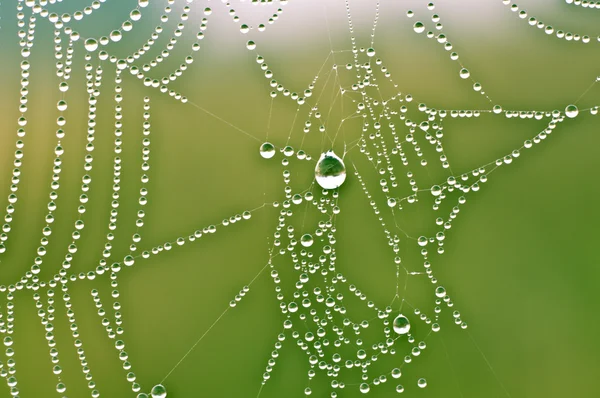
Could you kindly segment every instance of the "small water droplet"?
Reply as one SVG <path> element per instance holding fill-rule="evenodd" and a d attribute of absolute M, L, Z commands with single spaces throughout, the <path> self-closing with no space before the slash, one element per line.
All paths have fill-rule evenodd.
<path fill-rule="evenodd" d="M 117 42 L 121 40 L 122 36 L 122 33 L 118 30 L 113 30 L 110 34 L 110 38 L 113 42 Z"/>

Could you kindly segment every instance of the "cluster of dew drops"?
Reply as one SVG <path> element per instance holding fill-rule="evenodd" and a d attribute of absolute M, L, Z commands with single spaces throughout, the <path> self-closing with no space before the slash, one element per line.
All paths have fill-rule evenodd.
<path fill-rule="evenodd" d="M 176 80 L 193 61 L 192 55 L 187 56 L 177 70 L 161 79 L 152 79 L 146 74 L 167 57 L 179 38 L 183 33 L 183 22 L 187 21 L 190 8 L 186 5 L 183 10 L 178 27 L 165 50 L 150 63 L 142 66 L 134 65 L 135 61 L 153 46 L 164 29 L 161 25 L 168 21 L 174 0 L 168 0 L 161 22 L 145 45 L 129 57 L 120 60 L 101 49 L 111 43 L 119 42 L 124 37 L 124 33 L 131 31 L 134 23 L 141 19 L 141 9 L 149 6 L 149 0 L 139 0 L 136 8 L 131 11 L 129 18 L 121 24 L 121 28 L 112 31 L 106 36 L 98 38 L 83 38 L 84 49 L 90 53 L 98 52 L 99 60 L 108 60 L 116 65 L 118 71 L 115 81 L 115 126 L 120 127 L 121 104 L 121 76 L 120 72 L 127 69 L 147 86 L 154 87 L 184 103 L 188 100 L 180 94 L 167 88 L 168 84 Z M 73 54 L 73 43 L 80 40 L 79 34 L 66 25 L 72 20 L 80 20 L 96 11 L 105 0 L 95 1 L 88 7 L 71 15 L 50 13 L 41 7 L 49 3 L 54 4 L 57 0 L 19 0 L 20 9 L 17 15 L 20 29 L 25 27 L 25 16 L 22 10 L 22 4 L 31 8 L 34 13 L 46 18 L 55 25 L 57 31 L 61 30 L 68 35 L 69 39 L 66 55 L 62 52 L 59 35 L 55 37 L 55 51 L 57 59 L 66 58 L 65 62 L 59 61 L 56 65 L 58 78 L 63 78 L 58 89 L 65 94 L 69 88 L 68 82 Z M 29 24 L 28 31 L 23 30 L 19 32 L 22 47 L 20 116 L 17 146 L 11 191 L 5 219 L 7 223 L 1 236 L 0 253 L 7 251 L 5 245 L 13 216 L 23 155 L 23 138 L 25 134 L 30 63 L 26 60 L 30 56 L 36 20 L 32 15 Z M 71 307 L 66 281 L 86 278 L 90 280 L 106 271 L 112 271 L 113 298 L 119 297 L 116 275 L 120 270 L 121 262 L 108 266 L 104 260 L 95 271 L 85 274 L 67 276 L 66 270 L 70 267 L 70 262 L 77 249 L 75 243 L 81 234 L 84 224 L 82 220 L 77 221 L 73 235 L 74 240 L 70 247 L 58 280 L 62 283 L 62 289 L 75 342 L 81 361 L 83 371 L 93 391 L 91 396 L 99 396 L 89 370 L 76 326 L 74 313 Z M 54 202 L 59 185 L 61 160 L 64 150 L 60 142 L 65 134 L 63 130 L 66 121 L 63 115 L 68 106 L 66 100 L 62 99 L 57 104 L 57 110 L 62 114 L 57 120 L 57 135 L 58 142 L 55 149 L 56 157 L 51 196 L 52 200 L 48 206 L 49 214 L 46 220 L 48 224 L 43 231 L 42 247 L 38 250 L 39 257 L 24 281 L 9 287 L 9 300 L 12 300 L 12 292 L 25 286 L 34 290 L 40 287 L 57 285 L 56 281 L 48 283 L 40 282 L 37 277 L 50 233 L 50 224 L 55 221 L 53 213 L 56 209 Z M 345 162 L 333 150 L 321 153 L 314 170 L 316 182 L 325 190 L 335 190 L 341 186 L 347 178 Z M 91 170 L 95 120 L 96 102 L 103 71 L 101 66 L 94 71 L 89 63 L 86 67 L 89 97 L 88 144 L 84 167 L 87 172 Z M 133 254 L 140 239 L 139 234 L 134 235 L 131 254 L 126 256 L 122 262 L 125 266 L 132 266 L 138 257 L 148 258 L 170 248 L 175 244 L 181 246 L 187 241 L 192 242 L 207 233 L 214 233 L 218 227 L 212 225 L 190 235 L 188 239 L 181 237 L 174 242 L 169 242 L 137 255 Z M 50 310 L 54 301 L 54 292 L 50 290 L 47 297 L 48 305 L 47 310 L 43 311 L 40 294 L 35 294 L 34 299 L 42 314 L 47 314 L 47 319 L 42 316 L 42 324 L 51 337 L 54 326 L 47 321 L 54 319 Z M 408 317 L 399 313 L 392 322 L 392 330 L 399 335 L 409 335 L 409 342 L 415 341 L 409 333 L 411 327 Z M 58 362 L 58 352 L 54 347 L 55 342 L 51 338 L 48 342 L 55 375 L 60 375 L 56 390 L 60 393 L 66 392 L 66 386 L 60 379 L 62 370 Z M 0 374 L 12 374 L 6 380 L 14 397 L 18 394 L 17 383 L 14 374 L 14 359 L 7 360 L 8 370 L 1 366 Z M 507 117 L 538 117 L 540 113 L 505 111 L 497 104 L 491 112 L 498 114 L 504 112 Z M 83 181 L 79 213 L 85 213 L 85 204 L 91 179 L 87 174 Z M 117 156 L 115 160 L 114 174 L 115 182 L 113 207 L 118 206 L 118 183 L 120 175 L 120 161 Z M 265 141 L 260 147 L 260 155 L 267 160 L 276 155 L 275 145 Z M 436 39 L 448 51 L 453 49 L 444 33 L 435 34 L 429 30 L 427 37 Z M 460 63 L 459 75 L 462 80 L 472 79 L 469 70 L 462 65 L 456 52 L 451 52 L 450 58 Z M 7 305 L 8 324 L 1 321 L 2 329 L 12 334 L 13 305 L 10 301 Z M 226 226 L 242 220 L 249 220 L 251 212 L 247 211 L 224 220 L 222 225 Z M 116 340 L 116 347 L 126 370 L 130 367 L 122 340 Z M 203 39 L 207 21 L 203 19 L 200 29 L 192 46 L 192 51 L 197 52 L 200 47 L 199 41 Z M 157 384 L 150 392 L 151 398 L 165 398 L 167 394 L 166 388 L 161 384 Z M 571 104 L 566 107 L 564 114 L 568 119 L 578 117 L 579 111 L 576 105 Z M 144 145 L 149 146 L 149 115 L 146 111 L 144 115 Z M 105 325 L 110 338 L 122 332 L 120 314 L 114 331 L 110 325 Z M 313 246 L 314 239 L 311 234 L 304 234 L 300 239 L 300 245 L 306 248 Z M 442 299 L 448 303 L 449 297 L 443 287 L 437 286 L 435 292 L 438 304 Z M 575 0 L 566 1 L 589 8 L 600 8 L 600 3 Z M 579 41 L 580 36 L 557 31 L 557 37 L 569 40 Z M 4 338 L 7 356 L 12 357 L 12 338 L 8 336 Z M 148 171 L 149 149 L 145 148 L 143 152 L 143 160 L 142 171 Z M 120 153 L 121 133 L 117 127 L 115 146 L 115 154 Z M 436 185 L 430 189 L 434 196 L 439 196 L 447 185 Z M 105 313 L 96 291 L 91 291 L 100 314 Z M 416 33 L 423 33 L 427 30 L 424 23 L 416 22 L 413 28 Z M 435 23 L 435 30 L 440 31 L 442 27 L 439 15 L 434 14 L 431 20 Z M 110 232 L 107 236 L 105 255 L 110 255 L 111 241 L 114 236 Z M 139 203 L 142 206 L 146 205 L 147 188 L 142 188 Z M 362 382 L 358 389 L 364 393 L 370 392 L 371 387 L 370 383 Z M 283 10 L 279 9 L 268 19 L 268 24 L 274 23 Z M 245 34 L 254 29 L 247 24 L 241 23 L 240 32 Z M 395 368 L 389 373 L 395 380 L 401 376 L 401 369 Z M 249 288 L 245 287 L 232 303 L 232 307 L 247 292 Z M 139 210 L 139 220 L 135 222 L 139 227 L 143 226 L 144 211 Z M 426 246 L 431 240 L 421 236 L 418 240 L 419 246 Z M 485 95 L 480 83 L 473 81 L 473 89 Z M 554 120 L 561 121 L 562 112 L 555 111 L 550 114 Z M 256 49 L 256 42 L 250 39 L 245 46 L 252 51 Z M 135 374 L 128 372 L 127 379 L 140 389 L 135 380 Z M 281 149 L 287 157 L 295 152 L 290 146 Z M 420 349 L 425 349 L 425 342 L 420 342 L 412 354 L 416 356 Z M 240 18 L 232 8 L 229 13 L 235 22 L 240 22 Z M 421 377 L 416 384 L 422 388 L 427 387 L 427 381 Z M 372 47 L 364 51 L 368 57 L 375 57 L 375 51 Z M 111 226 L 116 223 L 117 213 L 115 209 L 111 213 Z M 386 375 L 381 375 L 373 384 L 386 382 Z M 531 26 L 544 27 L 541 22 L 529 20 Z M 391 197 L 388 203 L 392 208 L 399 202 Z M 256 29 L 261 32 L 266 29 L 266 24 L 259 24 Z M 144 110 L 149 112 L 149 99 L 145 99 Z M 589 37 L 581 35 L 581 41 L 585 43 L 589 42 Z M 310 159 L 310 155 L 299 152 L 299 157 Z M 203 13 L 207 16 L 213 12 L 210 8 L 206 8 Z M 113 309 L 118 310 L 121 305 L 117 302 L 113 302 Z M 403 392 L 405 388 L 398 384 L 396 391 Z M 137 398 L 148 398 L 147 394 L 139 393 Z M 439 325 L 433 324 L 432 331 L 439 331 Z M 464 114 L 449 112 L 452 117 L 460 116 Z M 141 181 L 145 184 L 149 181 L 145 174 Z M 525 148 L 531 147 L 531 141 L 524 143 Z M 412 19 L 414 12 L 408 11 L 407 16 Z M 591 109 L 592 114 L 597 114 L 598 107 Z M 521 12 L 519 16 L 523 19 L 528 14 Z M 434 5 L 430 2 L 428 9 L 433 11 Z M 534 140 L 534 144 L 540 141 L 539 134 Z M 308 387 L 305 392 L 308 396 L 312 392 Z M 292 99 L 300 100 L 297 95 L 291 95 Z M 264 76 L 271 77 L 271 72 L 267 71 Z M 85 61 L 90 61 L 92 57 L 88 54 Z M 512 11 L 516 11 L 519 7 L 511 6 Z M 0 292 L 8 289 L 2 285 Z M 549 27 L 545 27 L 546 33 L 550 31 Z M 261 68 L 266 69 L 266 64 L 262 64 Z M 419 126 L 425 131 L 425 125 Z M 287 0 L 279 3 L 285 5 Z M 278 90 L 284 90 L 278 85 Z M 547 130 L 543 134 L 551 133 Z"/>
<path fill-rule="evenodd" d="M 552 117 L 548 128 L 538 134 L 531 140 L 526 140 L 521 148 L 529 148 L 539 143 L 549 135 L 559 122 L 563 122 L 563 115 L 571 119 L 579 115 L 579 108 L 573 104 L 568 105 L 563 112 L 515 111 L 504 110 L 500 105 L 494 105 L 490 111 L 435 111 L 420 103 L 419 110 L 430 114 L 430 118 L 436 114 L 442 118 L 448 115 L 452 117 L 478 116 L 483 112 L 503 114 L 508 118 L 535 118 L 539 120 L 545 117 Z M 343 160 L 331 150 L 321 154 L 314 171 L 315 181 L 325 190 L 338 189 L 346 179 L 346 172 Z M 462 185 L 458 183 L 459 178 L 451 176 L 445 184 L 433 185 L 429 190 L 436 199 L 436 204 L 445 197 L 444 191 L 450 192 L 455 188 L 466 192 L 479 190 L 478 183 Z M 410 321 L 404 314 L 398 314 L 393 321 L 393 331 L 399 335 L 409 334 Z M 439 232 L 435 237 L 429 238 L 422 236 L 417 239 L 418 245 L 424 248 L 429 243 L 438 241 L 440 245 L 439 252 L 443 252 L 442 245 L 445 233 Z M 260 155 L 267 160 L 276 156 L 276 146 L 269 142 L 264 142 L 259 149 Z M 512 163 L 513 159 L 519 156 L 519 150 L 515 150 L 502 158 L 490 163 L 495 168 Z M 364 382 L 359 385 L 359 391 L 366 394 L 371 390 L 372 386 L 387 382 L 387 375 L 382 375 L 371 383 Z M 436 305 L 444 301 L 451 307 L 452 303 L 443 286 L 438 285 L 435 289 Z M 478 167 L 473 172 L 473 176 L 480 176 L 479 183 L 487 182 L 485 167 Z M 304 234 L 299 241 L 303 247 L 311 247 L 314 238 L 309 234 Z M 438 42 L 444 45 L 446 50 L 453 49 L 444 34 L 437 36 Z M 461 64 L 459 75 L 462 80 L 471 78 L 470 71 Z M 453 315 L 456 324 L 465 329 L 468 325 L 460 319 L 460 313 L 454 310 Z M 294 155 L 294 148 L 287 146 L 281 150 L 286 157 Z M 425 25 L 417 21 L 414 27 L 416 33 L 425 32 Z M 401 375 L 401 368 L 395 368 L 388 374 L 398 379 Z M 388 206 L 396 207 L 401 201 L 395 198 L 388 198 Z M 442 29 L 439 15 L 434 15 L 432 19 L 436 23 L 436 29 Z M 421 377 L 417 382 L 418 387 L 423 388 L 427 387 L 427 380 Z M 417 126 L 426 133 L 430 126 L 429 122 L 424 122 Z M 414 348 L 413 355 L 418 355 L 419 350 L 425 348 L 425 343 L 423 342 Z M 485 95 L 480 83 L 474 82 L 473 89 Z M 363 52 L 370 58 L 375 56 L 375 50 L 370 48 Z M 331 383 L 334 388 L 343 388 L 344 384 L 335 380 Z M 425 261 L 426 270 L 433 282 L 437 281 L 430 273 L 429 263 Z M 299 159 L 311 158 L 300 150 L 298 154 Z M 434 333 L 440 330 L 439 324 L 434 323 L 431 328 Z M 256 49 L 256 43 L 248 42 L 248 50 Z M 395 390 L 401 394 L 405 388 L 399 384 Z M 436 224 L 449 228 L 449 223 L 439 222 L 439 217 Z M 451 59 L 458 61 L 458 53 L 452 52 Z M 442 163 L 446 169 L 449 165 L 443 154 Z M 420 315 L 422 320 L 429 320 L 416 309 L 415 314 Z M 598 114 L 598 107 L 590 109 L 591 114 Z M 455 218 L 458 211 L 456 206 L 450 218 Z M 305 394 L 310 395 L 313 391 L 307 386 Z M 465 200 L 462 196 L 458 204 L 464 204 Z M 434 38 L 433 32 L 429 32 L 427 37 Z M 357 172 L 357 177 L 364 187 L 362 179 Z M 407 17 L 412 17 L 413 13 L 409 10 Z M 428 7 L 431 11 L 434 5 L 430 3 Z M 337 169 L 336 173 L 324 172 Z M 464 174 L 460 179 L 467 181 Z M 439 313 L 439 307 L 436 307 L 435 313 Z M 415 341 L 411 336 L 409 342 Z M 427 253 L 423 248 L 422 255 Z M 361 146 L 361 152 L 366 147 Z M 266 370 L 271 371 L 271 365 Z M 338 396 L 335 392 L 332 397 Z M 360 359 L 363 354 L 358 354 Z M 407 100 L 412 98 L 408 95 Z"/>

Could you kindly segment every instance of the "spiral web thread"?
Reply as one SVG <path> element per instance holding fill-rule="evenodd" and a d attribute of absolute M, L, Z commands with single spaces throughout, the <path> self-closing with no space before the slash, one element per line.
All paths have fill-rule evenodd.
<path fill-rule="evenodd" d="M 0 363 L 0 374 L 6 381 L 12 396 L 19 397 L 15 355 L 12 345 L 15 294 L 31 294 L 46 334 L 58 395 L 67 394 L 53 331 L 54 305 L 64 305 L 83 373 L 93 398 L 102 396 L 89 368 L 68 289 L 78 280 L 110 277 L 112 301 L 105 307 L 96 288 L 90 292 L 102 324 L 115 346 L 133 392 L 139 397 L 166 395 L 163 385 L 217 323 L 245 297 L 254 281 L 269 270 L 284 322 L 257 390 L 259 397 L 275 369 L 280 348 L 292 340 L 305 354 L 310 366 L 305 394 L 312 394 L 311 380 L 320 373 L 330 378 L 331 398 L 350 388 L 369 394 L 385 384 L 394 384 L 394 391 L 403 392 L 405 387 L 398 382 L 403 370 L 426 349 L 429 336 L 440 331 L 439 317 L 449 311 L 458 328 L 468 328 L 447 292 L 434 275 L 433 265 L 444 252 L 444 241 L 459 213 L 472 195 L 481 189 L 493 172 L 510 164 L 527 151 L 549 138 L 559 125 L 586 112 L 596 116 L 599 108 L 577 109 L 577 101 L 561 110 L 506 110 L 494 102 L 455 53 L 448 37 L 443 33 L 440 14 L 433 13 L 427 22 L 414 21 L 414 33 L 436 40 L 459 66 L 459 76 L 489 103 L 489 108 L 474 110 L 448 110 L 432 108 L 408 94 L 399 92 L 390 72 L 376 54 L 375 33 L 382 3 L 376 3 L 369 47 L 363 48 L 355 36 L 350 3 L 345 1 L 352 47 L 338 51 L 332 47 L 313 81 L 300 93 L 291 92 L 268 68 L 267 60 L 257 54 L 257 62 L 272 88 L 269 127 L 274 101 L 293 101 L 297 108 L 287 141 L 275 143 L 280 153 L 285 188 L 281 197 L 224 219 L 219 225 L 208 225 L 188 235 L 143 251 L 139 249 L 148 194 L 151 128 L 151 98 L 143 98 L 142 151 L 138 220 L 128 256 L 109 264 L 118 215 L 121 168 L 123 77 L 128 72 L 145 84 L 183 104 L 190 104 L 258 143 L 265 141 L 189 100 L 169 87 L 191 68 L 212 15 L 211 2 L 168 0 L 159 24 L 140 49 L 121 59 L 111 53 L 111 44 L 126 39 L 150 1 L 141 0 L 119 28 L 100 38 L 81 37 L 69 23 L 89 18 L 109 0 L 95 1 L 80 11 L 59 15 L 52 10 L 58 0 L 16 0 L 21 58 L 20 112 L 13 172 L 0 245 L 0 254 L 9 250 L 11 225 L 15 220 L 28 113 L 29 57 L 33 49 L 36 24 L 53 24 L 58 91 L 55 157 L 46 222 L 32 267 L 18 281 L 0 287 L 8 299 L 0 325 L 4 338 L 6 360 Z M 124 267 L 193 242 L 234 224 L 251 220 L 253 214 L 271 206 L 279 209 L 278 224 L 274 230 L 266 264 L 152 390 L 139 385 L 125 349 L 123 320 L 119 301 L 119 273 Z M 349 176 L 358 182 L 392 252 L 396 278 L 392 302 L 382 305 L 369 301 L 357 283 L 351 283 L 337 265 L 336 221 L 343 217 L 339 202 L 343 190 L 321 190 L 315 182 L 303 189 L 292 189 L 289 162 L 308 162 L 314 168 L 316 154 L 307 154 L 303 147 L 305 137 L 319 134 L 323 152 L 342 141 Z M 85 60 L 85 74 L 88 97 L 88 136 L 77 219 L 61 270 L 51 280 L 41 280 L 39 276 L 51 235 L 60 183 L 66 111 L 72 62 L 80 53 Z M 76 274 L 69 271 L 77 251 L 77 242 L 85 230 L 84 214 L 92 180 L 88 173 L 92 171 L 97 98 L 108 89 L 101 87 L 104 70 L 114 68 L 114 151 L 112 207 L 103 253 L 95 270 Z M 449 118 L 477 118 L 482 116 L 545 120 L 548 126 L 504 156 L 458 176 L 453 173 L 443 145 L 444 121 Z M 433 200 L 437 232 L 429 236 L 411 236 L 400 227 L 399 216 L 420 200 Z M 190 52 L 176 69 L 161 78 L 152 77 L 154 68 L 166 61 L 183 36 L 192 30 L 189 14 L 195 6 L 205 13 Z M 433 313 L 425 313 L 404 298 L 408 282 L 414 278 L 427 278 L 432 284 Z M 596 42 L 588 36 L 556 30 L 531 16 L 528 24 L 560 39 L 586 44 Z M 229 3 L 224 4 L 243 35 L 251 31 L 262 32 L 278 20 L 284 8 L 278 9 L 265 23 L 253 27 L 243 22 Z M 414 269 L 402 263 L 401 252 L 416 247 L 422 259 L 422 268 Z M 431 171 L 437 167 L 447 176 L 435 184 L 421 182 L 419 170 Z M 360 157 L 372 166 L 380 180 L 374 189 L 365 171 L 352 159 Z M 359 138 L 347 141 L 345 125 L 359 121 L 362 131 Z M 290 145 L 295 124 L 302 122 L 305 117 L 301 143 L 296 149 Z M 377 360 L 401 355 L 394 368 L 379 370 Z M 398 333 L 393 322 L 401 316 L 411 324 L 411 331 Z M 337 105 L 344 115 L 337 125 L 328 124 L 328 118 Z M 178 11 L 177 28 L 170 33 L 163 27 Z M 362 340 L 361 330 L 375 331 L 371 345 Z M 592 9 L 599 3 L 569 0 L 565 2 Z M 370 192 L 380 188 L 387 201 L 380 204 Z M 524 20 L 528 15 L 516 5 L 503 1 Z M 430 162 L 424 157 L 424 148 L 433 150 L 438 158 Z M 427 380 L 422 378 L 405 388 L 426 388 Z M 258 4 L 285 6 L 288 1 L 253 1 Z M 156 48 L 158 39 L 171 34 L 164 48 Z M 256 51 L 257 44 L 251 40 L 246 43 L 247 51 Z M 408 10 L 407 19 L 415 19 L 416 13 Z M 435 4 L 429 3 L 426 10 L 434 12 Z M 580 99 L 597 83 L 595 79 Z M 138 62 L 146 54 L 151 61 Z M 497 377 L 506 396 L 511 396 Z M 492 373 L 492 367 L 480 350 Z"/>

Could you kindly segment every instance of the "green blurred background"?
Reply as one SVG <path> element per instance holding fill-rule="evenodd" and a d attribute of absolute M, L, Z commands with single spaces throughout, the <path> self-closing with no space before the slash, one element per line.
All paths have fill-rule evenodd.
<path fill-rule="evenodd" d="M 547 140 L 492 174 L 480 192 L 471 194 L 446 240 L 446 253 L 436 260 L 435 274 L 449 292 L 469 327 L 466 332 L 453 325 L 447 310 L 442 318 L 442 331 L 427 338 L 428 348 L 403 371 L 404 397 L 597 397 L 600 345 L 597 341 L 598 231 L 598 119 L 583 111 L 578 118 L 561 123 Z M 118 226 L 109 264 L 126 256 L 135 228 L 141 161 L 143 96 L 151 96 L 151 141 L 149 197 L 139 250 L 146 250 L 267 202 L 284 200 L 281 154 L 270 160 L 260 158 L 257 147 L 266 137 L 280 149 L 287 142 L 300 149 L 309 104 L 301 107 L 281 95 L 271 101 L 269 84 L 255 57 L 260 53 L 278 81 L 293 91 L 303 92 L 327 59 L 312 98 L 323 92 L 322 109 L 330 109 L 332 127 L 355 106 L 350 99 L 330 105 L 335 81 L 326 79 L 334 62 L 328 53 L 352 48 L 344 0 L 293 0 L 264 32 L 239 33 L 240 23 L 263 24 L 281 5 L 234 2 L 233 7 L 242 20 L 234 23 L 222 1 L 195 1 L 178 47 L 149 75 L 159 78 L 175 69 L 189 52 L 206 7 L 212 8 L 196 60 L 171 87 L 189 98 L 187 105 L 144 85 L 127 72 L 123 80 L 123 164 Z M 495 103 L 516 110 L 561 110 L 579 98 L 600 72 L 599 43 L 569 43 L 528 25 L 499 1 L 441 1 L 429 12 L 423 2 L 382 0 L 374 46 L 399 88 L 386 86 L 387 94 L 400 90 L 437 109 L 490 109 L 491 105 L 458 76 L 459 67 L 439 44 L 413 32 L 412 24 L 438 13 L 456 52 Z M 218 229 L 217 233 L 138 262 L 119 276 L 126 349 L 144 393 L 161 380 L 228 307 L 228 302 L 265 266 L 279 210 L 268 206 L 253 213 L 251 220 Z M 169 397 L 255 397 L 283 320 L 268 271 L 261 273 L 242 302 L 227 312 L 165 382 Z M 55 75 L 51 25 L 39 16 L 32 50 L 28 120 L 19 197 L 7 252 L 0 256 L 0 282 L 6 285 L 16 282 L 32 265 L 44 225 L 54 154 L 59 79 Z M 386 306 L 394 295 L 395 267 L 380 224 L 351 172 L 340 193 L 337 241 L 338 268 L 379 306 Z M 76 218 L 85 150 L 87 113 L 83 43 L 75 43 L 63 160 L 56 220 L 41 276 L 47 280 L 60 269 Z M 104 248 L 110 211 L 114 138 L 114 66 L 106 60 L 98 106 L 94 161 L 86 224 L 72 268 L 74 272 L 95 270 Z M 444 148 L 456 175 L 503 156 L 546 127 L 547 122 L 484 115 L 476 119 L 449 119 L 444 122 Z M 90 368 L 102 397 L 134 397 L 112 340 L 108 339 L 89 292 L 97 288 L 107 309 L 111 301 L 107 275 L 94 280 L 71 283 L 69 288 Z M 58 397 L 48 349 L 30 290 L 15 294 L 15 357 L 20 397 Z M 16 136 L 20 75 L 15 0 L 0 3 L 1 93 L 0 197 L 8 197 Z M 307 384 L 308 362 L 290 336 L 260 397 L 301 397 Z M 599 36 L 597 11 L 555 1 L 519 1 L 531 14 L 559 29 Z M 55 333 L 68 397 L 89 397 L 59 294 L 56 307 Z M 71 24 L 84 37 L 97 37 L 117 28 L 137 2 L 109 0 L 89 18 Z M 141 47 L 157 24 L 167 1 L 155 1 L 143 10 L 142 20 L 118 43 L 108 45 L 109 53 L 122 57 Z M 377 3 L 372 0 L 349 1 L 358 47 L 368 47 Z M 408 279 L 407 300 L 432 312 L 432 288 L 424 276 Z M 427 209 L 417 212 L 406 207 L 402 227 L 415 237 L 433 226 Z M 377 176 L 356 149 L 347 154 L 348 163 L 355 162 L 378 202 L 383 203 Z M 298 192 L 309 187 L 314 163 L 291 161 L 292 185 Z M 184 2 L 177 1 L 153 54 L 164 47 L 176 24 Z M 334 146 L 338 154 L 361 134 L 359 124 L 349 122 Z M 315 158 L 326 147 L 315 130 L 304 139 L 303 148 Z M 329 397 L 329 379 L 319 372 L 311 384 L 314 397 Z M 84 8 L 88 2 L 74 0 L 48 6 L 59 14 Z M 600 103 L 600 91 L 596 85 L 577 103 L 582 110 Z M 376 397 L 396 396 L 391 381 L 371 392 Z M 417 256 L 407 255 L 402 264 L 413 270 L 421 266 Z M 340 397 L 361 396 L 356 385 L 338 391 Z M 339 52 L 335 63 L 352 62 L 350 52 Z M 418 377 L 426 377 L 428 388 L 416 388 Z M 257 50 L 247 51 L 245 41 L 256 40 Z M 356 374 L 344 381 L 347 385 L 359 382 Z M 413 20 L 404 16 L 409 8 L 416 12 Z M 9 397 L 8 388 L 0 388 L 0 397 Z M 259 139 L 240 133 L 232 124 Z"/>

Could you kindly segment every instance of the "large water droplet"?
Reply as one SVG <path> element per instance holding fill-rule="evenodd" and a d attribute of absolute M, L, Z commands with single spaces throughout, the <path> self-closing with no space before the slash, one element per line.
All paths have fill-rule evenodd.
<path fill-rule="evenodd" d="M 331 150 L 329 150 L 321 155 L 315 169 L 315 177 L 318 184 L 325 189 L 334 189 L 340 187 L 346 179 L 346 169 L 343 160 L 339 157 Z"/>
<path fill-rule="evenodd" d="M 95 51 L 98 47 L 98 43 L 96 39 L 90 38 L 85 41 L 84 46 L 86 50 L 91 52 Z"/>
<path fill-rule="evenodd" d="M 166 388 L 163 385 L 159 384 L 155 386 L 154 386 L 151 391 L 151 397 L 154 398 L 166 398 L 167 394 Z"/>
<path fill-rule="evenodd" d="M 307 247 L 308 247 L 312 246 L 313 242 L 313 238 L 311 234 L 304 234 L 301 238 L 301 242 L 302 246 Z"/>
<path fill-rule="evenodd" d="M 260 154 L 263 158 L 268 159 L 272 158 L 275 154 L 276 153 L 274 145 L 268 142 L 264 142 L 260 147 Z"/>
<path fill-rule="evenodd" d="M 576 106 L 572 104 L 566 107 L 565 112 L 566 116 L 570 118 L 575 118 L 578 114 L 579 112 L 577 106 Z"/>
<path fill-rule="evenodd" d="M 439 286 L 435 288 L 435 293 L 437 297 L 442 298 L 446 296 L 446 291 L 444 287 L 440 286 Z"/>
<path fill-rule="evenodd" d="M 442 192 L 442 188 L 438 185 L 435 185 L 431 187 L 431 192 L 433 196 L 440 196 Z"/>
<path fill-rule="evenodd" d="M 393 327 L 394 331 L 398 334 L 406 334 L 409 332 L 410 328 L 410 323 L 408 319 L 403 314 L 399 314 L 394 320 L 393 323 Z"/>

